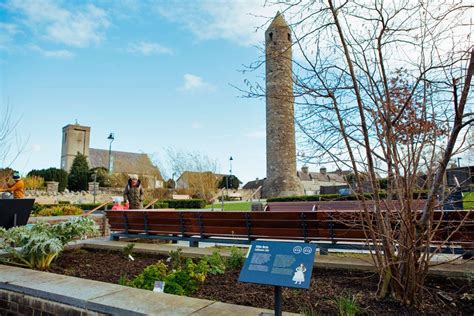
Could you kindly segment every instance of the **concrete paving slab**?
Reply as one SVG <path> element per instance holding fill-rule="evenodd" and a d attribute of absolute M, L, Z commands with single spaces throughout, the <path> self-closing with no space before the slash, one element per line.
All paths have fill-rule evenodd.
<path fill-rule="evenodd" d="M 107 283 L 73 277 L 68 277 L 50 282 L 37 284 L 31 284 L 27 287 L 37 290 L 44 291 L 55 294 L 62 295 L 69 292 L 74 289 L 73 293 L 74 298 L 84 300 L 89 300 L 114 293 L 123 290 L 123 286 Z"/>
<path fill-rule="evenodd" d="M 214 303 L 198 311 L 191 314 L 191 315 L 196 316 L 220 316 L 224 315 L 247 316 L 257 316 L 262 313 L 267 313 L 273 315 L 275 311 L 266 309 L 261 309 L 252 307 L 237 305 L 230 304 L 218 302 Z M 284 312 L 282 314 L 285 316 L 300 316 L 300 314 Z"/>
<path fill-rule="evenodd" d="M 50 273 L 43 272 L 15 267 L 0 265 L 0 282 L 13 284 L 20 286 L 28 286 L 60 280 L 66 278 L 66 276 Z"/>
<path fill-rule="evenodd" d="M 194 312 L 202 309 L 213 303 L 213 301 L 166 294 L 164 293 L 158 293 L 142 290 L 130 288 L 124 288 L 124 290 L 100 297 L 95 299 L 89 300 L 91 302 L 126 309 L 134 312 L 147 314 L 148 315 L 161 315 L 165 316 L 170 315 L 177 316 L 184 315 L 188 315 Z"/>

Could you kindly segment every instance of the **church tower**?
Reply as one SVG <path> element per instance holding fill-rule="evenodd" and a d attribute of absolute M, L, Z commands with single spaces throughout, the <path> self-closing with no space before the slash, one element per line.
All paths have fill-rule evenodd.
<path fill-rule="evenodd" d="M 292 72 L 292 47 L 291 30 L 279 11 L 265 33 L 266 53 L 266 146 L 267 176 L 263 188 L 263 197 L 277 197 L 297 195 L 303 195 L 303 189 L 300 181 L 297 176 L 296 161 L 295 129 L 294 124 L 294 102 Z"/>
<path fill-rule="evenodd" d="M 89 158 L 90 129 L 90 127 L 78 125 L 77 123 L 75 124 L 70 124 L 63 127 L 62 132 L 63 136 L 62 139 L 61 162 L 61 169 L 65 170 L 69 172 L 71 168 L 72 163 L 78 152 Z"/>

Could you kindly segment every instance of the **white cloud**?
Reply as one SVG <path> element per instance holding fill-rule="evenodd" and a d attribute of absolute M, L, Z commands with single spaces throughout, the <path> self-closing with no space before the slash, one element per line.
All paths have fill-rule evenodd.
<path fill-rule="evenodd" d="M 219 2 L 217 4 L 215 0 L 206 0 L 198 2 L 182 1 L 172 1 L 165 4 L 161 3 L 157 3 L 154 10 L 170 21 L 182 24 L 190 31 L 196 35 L 198 39 L 202 40 L 215 39 L 224 39 L 232 41 L 240 45 L 249 46 L 264 42 L 263 29 L 257 29 L 257 26 L 265 25 L 271 17 L 275 16 L 278 6 L 265 6 L 265 0 L 246 0 Z"/>
<path fill-rule="evenodd" d="M 25 17 L 24 23 L 36 33 L 40 34 L 49 40 L 71 46 L 80 47 L 86 47 L 94 44 L 98 44 L 104 40 L 105 36 L 104 32 L 110 25 L 109 19 L 106 12 L 102 9 L 90 4 L 80 7 L 76 7 L 69 9 L 65 7 L 61 7 L 59 3 L 51 0 L 37 1 L 11 0 L 5 5 L 9 10 Z"/>
<path fill-rule="evenodd" d="M 153 42 L 139 41 L 141 42 L 130 43 L 128 47 L 128 52 L 142 55 L 147 56 L 165 54 L 171 55 L 173 53 L 172 49 L 169 48 Z"/>
<path fill-rule="evenodd" d="M 14 36 L 19 32 L 18 27 L 17 25 L 10 23 L 0 23 L 0 49 L 8 49 L 12 41 Z"/>
<path fill-rule="evenodd" d="M 178 90 L 183 91 L 190 91 L 203 90 L 212 91 L 216 90 L 214 86 L 206 82 L 201 77 L 194 75 L 190 74 L 186 74 L 183 76 L 184 82 L 183 86 L 178 89 Z"/>
<path fill-rule="evenodd" d="M 29 48 L 34 51 L 38 52 L 45 57 L 49 58 L 66 59 L 70 59 L 74 57 L 73 53 L 67 50 L 46 50 L 36 45 L 30 45 Z"/>

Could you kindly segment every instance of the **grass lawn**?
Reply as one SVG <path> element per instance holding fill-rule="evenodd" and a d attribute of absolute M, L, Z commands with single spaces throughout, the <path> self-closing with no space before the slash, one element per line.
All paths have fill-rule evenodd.
<path fill-rule="evenodd" d="M 224 211 L 250 211 L 251 207 L 251 203 L 246 201 L 247 202 L 228 202 L 224 203 Z M 222 205 L 221 203 L 214 203 L 214 209 L 219 210 L 221 209 Z M 207 204 L 206 209 L 211 209 L 213 205 L 208 205 Z"/>
<path fill-rule="evenodd" d="M 463 195 L 463 208 L 466 209 L 473 209 L 474 207 L 474 192 L 464 192 Z"/>

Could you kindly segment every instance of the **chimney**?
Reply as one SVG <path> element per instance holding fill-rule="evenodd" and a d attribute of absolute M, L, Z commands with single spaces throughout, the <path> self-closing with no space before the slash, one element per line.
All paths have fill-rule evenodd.
<path fill-rule="evenodd" d="M 325 167 L 321 167 L 320 169 L 320 173 L 324 175 L 326 174 L 327 170 L 327 168 Z"/>
<path fill-rule="evenodd" d="M 306 166 L 302 166 L 301 170 L 303 174 L 308 174 L 309 168 Z"/>

